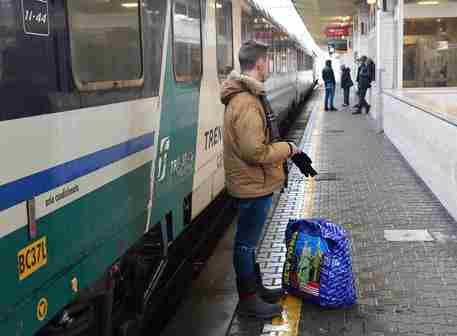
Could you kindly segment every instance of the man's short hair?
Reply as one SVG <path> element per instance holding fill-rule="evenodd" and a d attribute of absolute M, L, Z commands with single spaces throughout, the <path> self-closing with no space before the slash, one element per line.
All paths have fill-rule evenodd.
<path fill-rule="evenodd" d="M 327 64 L 325 65 L 331 67 L 332 65 L 332 61 L 330 60 L 326 60 L 325 64 Z"/>
<path fill-rule="evenodd" d="M 252 70 L 255 66 L 258 60 L 263 57 L 267 56 L 268 45 L 252 40 L 242 43 L 239 53 L 239 61 L 242 72 Z"/>

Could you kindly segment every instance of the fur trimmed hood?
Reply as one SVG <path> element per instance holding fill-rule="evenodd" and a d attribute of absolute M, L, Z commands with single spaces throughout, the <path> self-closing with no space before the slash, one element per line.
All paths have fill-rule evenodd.
<path fill-rule="evenodd" d="M 235 71 L 232 71 L 226 81 L 223 82 L 221 92 L 221 100 L 224 105 L 227 105 L 232 97 L 239 93 L 248 92 L 255 96 L 260 96 L 266 94 L 265 87 L 263 83 L 253 78 Z"/>

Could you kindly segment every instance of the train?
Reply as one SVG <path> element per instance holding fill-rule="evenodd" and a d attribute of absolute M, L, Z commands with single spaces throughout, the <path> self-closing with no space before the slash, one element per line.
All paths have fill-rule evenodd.
<path fill-rule="evenodd" d="M 129 335 L 141 329 L 166 301 L 173 282 L 187 266 L 186 261 L 211 234 L 214 225 L 204 220 L 207 213 L 225 194 L 222 139 L 224 107 L 218 98 L 221 83 L 233 69 L 240 70 L 236 54 L 244 41 L 255 39 L 269 44 L 268 60 L 270 76 L 266 83 L 269 100 L 281 124 L 288 123 L 291 114 L 316 85 L 316 54 L 253 0 L 2 0 L 0 4 L 0 258 L 4 272 L 1 278 L 0 335 Z"/>

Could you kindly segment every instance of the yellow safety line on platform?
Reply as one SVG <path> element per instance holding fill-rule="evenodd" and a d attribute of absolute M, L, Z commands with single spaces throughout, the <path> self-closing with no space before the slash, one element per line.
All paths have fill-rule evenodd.
<path fill-rule="evenodd" d="M 274 318 L 271 324 L 264 325 L 263 332 L 276 332 L 278 336 L 299 336 L 299 325 L 301 316 L 302 304 L 302 299 L 288 294 L 286 297 L 282 299 L 281 304 L 284 310 L 281 318 Z M 315 178 L 310 178 L 307 180 L 308 188 L 305 188 L 305 195 L 303 203 L 303 207 L 300 215 L 303 218 L 308 218 L 312 217 L 313 209 L 314 205 L 313 202 L 316 186 Z M 320 143 L 320 139 L 317 139 L 318 136 L 314 136 L 312 145 L 308 154 L 311 158 L 313 153 L 317 153 L 319 151 Z M 313 131 L 321 128 L 320 122 L 320 118 L 317 118 Z M 323 112 L 323 106 L 319 105 L 320 112 Z"/>
<path fill-rule="evenodd" d="M 277 332 L 279 336 L 298 336 L 299 332 L 299 324 L 301 315 L 302 299 L 288 294 L 281 302 L 284 310 L 281 318 L 273 318 L 271 325 L 265 325 L 263 331 Z M 302 218 L 312 217 L 313 201 L 313 197 L 315 189 L 315 181 L 312 177 L 309 181 L 309 188 L 305 192 L 304 205 L 302 213 Z"/>
<path fill-rule="evenodd" d="M 287 295 L 282 301 L 281 303 L 284 309 L 282 318 L 277 318 L 273 319 L 271 328 L 269 328 L 269 331 L 277 331 L 280 336 L 298 336 L 299 325 L 301 313 L 302 299 L 298 298 L 291 295 Z"/>

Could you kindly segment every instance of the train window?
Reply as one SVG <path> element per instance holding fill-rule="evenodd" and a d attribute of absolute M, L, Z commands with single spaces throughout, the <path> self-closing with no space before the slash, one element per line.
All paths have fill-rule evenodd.
<path fill-rule="evenodd" d="M 173 26 L 174 34 L 174 65 L 176 82 L 188 82 L 197 81 L 201 78 L 202 66 L 201 35 L 201 27 L 200 4 L 199 0 L 176 0 L 174 4 Z"/>
<path fill-rule="evenodd" d="M 67 2 L 71 45 L 72 65 L 74 79 L 77 86 L 80 90 L 93 90 L 127 86 L 138 86 L 142 84 L 142 52 L 140 26 L 139 1 L 131 0 L 123 2 L 117 1 L 72 0 Z"/>
<path fill-rule="evenodd" d="M 287 50 L 286 48 L 282 48 L 281 52 L 282 64 L 282 68 L 281 72 L 284 73 L 288 72 L 287 71 L 288 57 Z"/>
<path fill-rule="evenodd" d="M 254 38 L 254 27 L 252 19 L 251 14 L 246 12 L 244 9 L 242 12 L 241 24 L 242 34 L 242 42 L 244 42 L 250 40 Z"/>
<path fill-rule="evenodd" d="M 290 52 L 291 60 L 291 70 L 292 72 L 296 72 L 297 70 L 297 56 L 296 49 L 294 48 L 292 48 Z"/>
<path fill-rule="evenodd" d="M 146 81 L 152 85 L 152 95 L 158 95 L 160 86 L 162 60 L 163 50 L 164 28 L 165 24 L 167 0 L 149 0 L 142 3 L 146 10 L 143 13 L 143 23 L 145 34 L 145 36 L 149 37 L 144 39 L 144 50 L 148 51 L 147 56 L 143 59 L 145 78 L 145 88 L 146 86 Z M 151 80 L 146 79 L 151 77 Z"/>
<path fill-rule="evenodd" d="M 309 55 L 306 55 L 307 61 L 307 67 L 306 65 L 307 70 L 311 70 L 313 69 L 313 65 L 314 61 L 313 57 Z"/>
<path fill-rule="evenodd" d="M 298 50 L 297 52 L 298 62 L 298 71 L 303 71 L 303 55 L 302 50 Z"/>
<path fill-rule="evenodd" d="M 288 51 L 288 72 L 293 72 L 294 70 L 294 56 L 292 52 L 293 50 L 292 48 L 288 48 L 287 53 Z"/>
<path fill-rule="evenodd" d="M 269 48 L 267 55 L 268 69 L 269 74 L 273 74 L 275 70 L 274 67 L 275 59 L 275 55 L 274 48 Z"/>
<path fill-rule="evenodd" d="M 274 64 L 275 62 L 274 68 L 276 73 L 280 73 L 281 71 L 281 60 L 280 49 L 276 47 L 275 46 L 274 59 Z"/>
<path fill-rule="evenodd" d="M 48 17 L 48 4 L 35 1 L 33 3 L 10 0 L 0 1 L 0 100 L 1 104 L 0 113 L 0 121 L 34 116 L 53 112 L 52 98 L 57 90 L 57 69 L 53 37 L 53 32 L 50 28 Z M 32 6 L 34 15 L 32 23 L 31 12 Z"/>
<path fill-rule="evenodd" d="M 234 64 L 233 49 L 233 36 L 232 13 L 232 6 L 231 1 L 223 0 L 218 0 L 216 3 L 216 21 L 217 43 L 217 57 L 218 73 L 220 78 L 225 78 L 233 68 Z"/>

